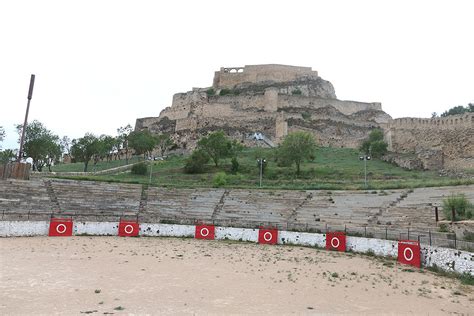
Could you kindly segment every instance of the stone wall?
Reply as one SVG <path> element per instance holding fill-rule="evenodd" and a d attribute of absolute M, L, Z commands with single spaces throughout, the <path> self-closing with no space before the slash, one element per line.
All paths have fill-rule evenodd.
<path fill-rule="evenodd" d="M 404 154 L 409 153 L 415 154 L 422 163 L 424 169 L 474 169 L 474 113 L 466 113 L 468 114 L 456 115 L 443 118 L 421 119 L 423 118 L 403 118 L 391 120 L 386 128 L 385 135 L 386 139 L 389 144 L 389 150 L 395 152 Z"/>
<path fill-rule="evenodd" d="M 470 252 L 438 247 L 433 247 L 422 244 L 421 251 L 422 262 L 424 267 L 436 266 L 444 270 L 474 275 L 474 255 Z M 374 253 L 380 256 L 396 257 L 398 252 L 398 245 L 396 241 L 346 236 L 347 250 L 360 253 Z M 49 221 L 0 221 L 0 237 L 21 236 L 43 236 L 48 235 Z M 186 237 L 193 238 L 195 234 L 195 225 L 162 224 L 150 223 L 140 223 L 140 236 L 157 237 Z M 288 244 L 324 248 L 326 235 L 319 233 L 310 233 L 286 231 L 278 231 L 277 244 Z M 73 235 L 118 235 L 118 222 L 80 222 L 74 221 Z M 258 242 L 258 229 L 226 227 L 216 227 L 215 240 L 230 240 L 252 242 Z"/>
<path fill-rule="evenodd" d="M 256 83 L 269 81 L 278 82 L 292 81 L 302 77 L 313 78 L 317 78 L 318 74 L 317 71 L 313 71 L 310 67 L 302 67 L 282 65 L 272 64 L 267 65 L 247 65 L 244 67 L 222 67 L 220 71 L 216 71 L 214 76 L 213 87 L 217 89 L 222 88 L 232 88 L 238 84 L 247 83 Z"/>

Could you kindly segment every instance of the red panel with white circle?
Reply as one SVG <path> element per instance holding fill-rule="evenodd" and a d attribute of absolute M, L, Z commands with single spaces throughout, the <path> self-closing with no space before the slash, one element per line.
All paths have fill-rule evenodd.
<path fill-rule="evenodd" d="M 346 252 L 346 236 L 344 232 L 327 232 L 326 235 L 326 249 L 329 250 L 334 250 L 342 252 Z"/>
<path fill-rule="evenodd" d="M 134 237 L 138 236 L 139 232 L 139 223 L 135 221 L 120 221 L 119 224 L 118 235 L 122 237 Z"/>
<path fill-rule="evenodd" d="M 261 244 L 277 244 L 278 238 L 278 231 L 277 229 L 269 228 L 260 228 L 259 231 L 258 242 Z"/>
<path fill-rule="evenodd" d="M 420 251 L 420 247 L 419 242 L 415 241 L 406 240 L 402 240 L 398 242 L 398 262 L 405 264 L 414 266 L 419 268 L 421 265 Z"/>
<path fill-rule="evenodd" d="M 215 238 L 215 226 L 213 225 L 206 225 L 202 224 L 200 225 L 196 225 L 195 228 L 195 238 L 198 239 L 203 239 L 214 240 Z"/>
<path fill-rule="evenodd" d="M 53 218 L 52 218 L 50 222 L 49 231 L 49 236 L 72 236 L 73 228 L 73 222 L 71 219 Z"/>

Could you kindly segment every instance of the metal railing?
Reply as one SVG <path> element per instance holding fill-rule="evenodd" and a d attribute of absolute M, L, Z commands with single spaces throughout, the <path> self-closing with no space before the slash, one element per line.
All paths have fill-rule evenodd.
<path fill-rule="evenodd" d="M 133 212 L 93 212 L 93 213 L 70 211 L 56 212 L 39 212 L 35 211 L 21 212 L 12 212 L 4 211 L 1 213 L 1 220 L 30 220 L 34 221 L 43 220 L 49 220 L 50 218 L 61 217 L 71 218 L 77 221 L 119 221 L 122 219 L 133 219 L 141 222 L 171 224 L 193 225 L 197 223 L 212 224 L 218 226 L 256 229 L 262 226 L 267 227 L 272 227 L 282 230 L 313 233 L 324 233 L 330 231 L 343 231 L 349 236 L 384 239 L 387 240 L 400 240 L 404 239 L 413 240 L 417 240 L 422 244 L 470 251 L 474 251 L 474 242 L 469 240 L 458 239 L 455 233 L 440 232 L 435 230 L 418 229 L 409 227 L 400 227 L 384 225 L 357 225 L 350 223 L 345 223 L 335 224 L 323 222 L 306 223 L 296 222 L 281 222 L 261 221 L 241 219 L 206 219 L 182 216 L 164 217 L 156 214 Z"/>

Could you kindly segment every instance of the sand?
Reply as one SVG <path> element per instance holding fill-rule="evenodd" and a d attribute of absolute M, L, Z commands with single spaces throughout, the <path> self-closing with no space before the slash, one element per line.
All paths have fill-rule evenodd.
<path fill-rule="evenodd" d="M 296 246 L 275 246 L 223 241 L 208 241 L 174 238 L 133 238 L 76 236 L 64 237 L 0 238 L 0 314 L 65 314 L 69 315 L 84 314 L 98 315 L 111 314 L 265 314 L 383 314 L 440 314 L 455 313 L 474 314 L 474 287 L 461 285 L 459 281 L 400 265 L 393 260 L 377 259 L 350 253 L 340 253 Z"/>

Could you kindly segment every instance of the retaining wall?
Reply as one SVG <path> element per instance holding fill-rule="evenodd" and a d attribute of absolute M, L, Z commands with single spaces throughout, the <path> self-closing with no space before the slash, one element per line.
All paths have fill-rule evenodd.
<path fill-rule="evenodd" d="M 421 256 L 422 262 L 425 267 L 437 266 L 443 270 L 474 275 L 474 253 L 452 249 L 430 246 L 421 244 Z M 346 236 L 346 250 L 361 253 L 371 252 L 381 256 L 397 257 L 398 245 L 396 241 Z M 0 237 L 21 236 L 48 236 L 49 221 L 0 221 Z M 140 223 L 140 236 L 149 237 L 195 237 L 195 225 L 190 225 Z M 326 234 L 284 231 L 278 231 L 278 244 L 288 244 L 324 248 L 326 243 Z M 118 235 L 118 222 L 74 222 L 73 235 Z M 239 241 L 258 242 L 258 229 L 223 227 L 215 227 L 215 239 L 220 240 L 225 239 Z"/>

